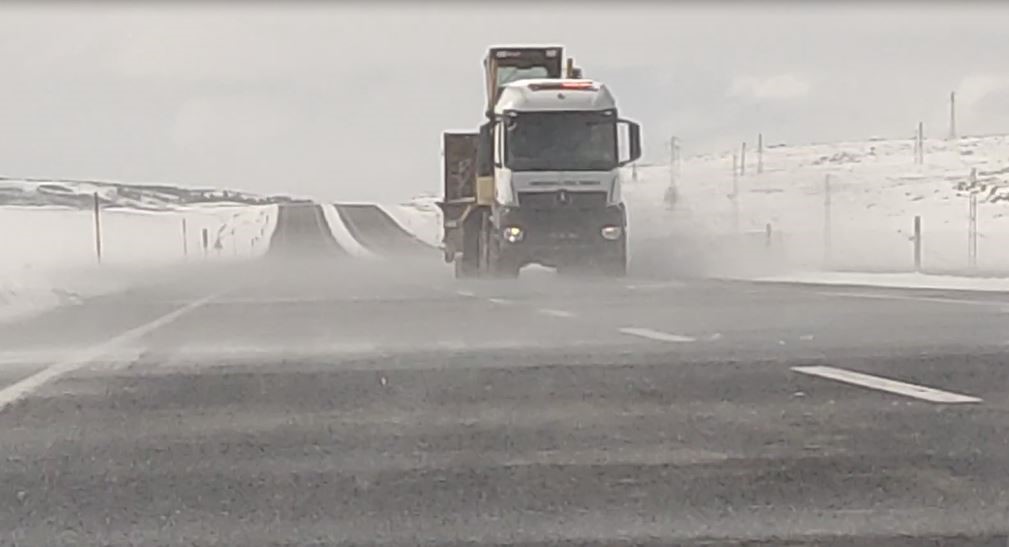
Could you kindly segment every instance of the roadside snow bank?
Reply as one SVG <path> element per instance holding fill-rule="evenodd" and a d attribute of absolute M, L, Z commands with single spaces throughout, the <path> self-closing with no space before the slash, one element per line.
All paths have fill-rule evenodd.
<path fill-rule="evenodd" d="M 441 212 L 437 204 L 438 198 L 431 196 L 421 196 L 403 204 L 391 205 L 381 205 L 382 209 L 388 214 L 403 228 L 421 241 L 437 249 L 442 247 L 442 225 Z"/>
<path fill-rule="evenodd" d="M 760 282 L 790 283 L 899 288 L 1000 292 L 1009 292 L 1009 278 L 949 276 L 912 273 L 859 273 L 837 272 L 807 272 L 766 276 L 745 279 Z"/>
<path fill-rule="evenodd" d="M 126 289 L 172 265 L 188 263 L 234 261 L 259 256 L 265 252 L 276 221 L 276 206 L 214 205 L 194 205 L 167 211 L 148 211 L 122 208 L 105 210 L 101 212 L 102 250 L 102 265 L 97 265 L 94 219 L 92 212 L 64 207 L 0 207 L 0 267 L 0 321 L 9 321 L 33 315 L 59 306 L 76 304 L 90 297 Z M 203 231 L 207 233 L 207 251 L 203 250 Z"/>
<path fill-rule="evenodd" d="M 99 271 L 98 267 L 43 271 L 27 266 L 20 268 L 0 271 L 0 322 L 26 318 L 61 306 L 81 304 L 85 299 L 122 290 L 129 286 L 126 280 L 127 273 L 111 267 Z"/>

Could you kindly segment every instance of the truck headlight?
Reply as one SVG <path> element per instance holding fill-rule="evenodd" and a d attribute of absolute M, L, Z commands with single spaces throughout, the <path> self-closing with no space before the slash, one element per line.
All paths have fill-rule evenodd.
<path fill-rule="evenodd" d="M 619 226 L 604 226 L 601 230 L 601 234 L 603 238 L 612 241 L 618 240 L 623 234 L 623 229 Z"/>
<path fill-rule="evenodd" d="M 508 226 L 503 229 L 502 234 L 505 240 L 511 243 L 516 243 L 521 241 L 524 237 L 524 232 L 521 227 L 515 226 Z"/>

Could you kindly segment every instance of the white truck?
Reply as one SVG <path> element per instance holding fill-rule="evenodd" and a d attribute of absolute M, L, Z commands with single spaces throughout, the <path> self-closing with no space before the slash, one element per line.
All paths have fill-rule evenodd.
<path fill-rule="evenodd" d="M 627 267 L 627 216 L 621 196 L 621 167 L 640 157 L 640 130 L 638 124 L 620 118 L 614 97 L 603 83 L 581 78 L 565 78 L 561 73 L 562 48 L 552 46 L 532 48 L 491 48 L 485 63 L 488 82 L 488 117 L 478 133 L 445 133 L 445 197 L 442 203 L 445 233 L 444 247 L 446 260 L 455 263 L 458 277 L 492 276 L 515 277 L 524 265 L 534 263 L 557 268 L 561 272 L 591 271 L 614 276 L 624 275 Z M 568 76 L 581 76 L 570 61 L 566 64 Z"/>

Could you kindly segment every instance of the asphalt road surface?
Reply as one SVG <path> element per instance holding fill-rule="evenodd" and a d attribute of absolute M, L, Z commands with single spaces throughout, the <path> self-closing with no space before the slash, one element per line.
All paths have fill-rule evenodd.
<path fill-rule="evenodd" d="M 385 211 L 378 207 L 368 204 L 338 204 L 334 207 L 354 238 L 371 251 L 379 253 L 389 253 L 398 255 L 416 253 L 431 253 L 432 249 L 399 226 Z"/>
<path fill-rule="evenodd" d="M 567 278 L 532 270 L 515 282 L 456 282 L 437 254 L 357 262 L 334 251 L 325 261 L 280 248 L 269 260 L 217 267 L 201 266 L 159 277 L 122 293 L 0 327 L 0 544 L 21 545 L 974 545 L 1004 546 L 1009 523 L 1009 296 L 658 279 L 640 273 L 619 281 Z M 308 239 L 324 219 L 309 207 L 278 219 L 278 233 L 299 227 Z M 331 244 L 298 242 L 301 249 L 319 249 Z"/>

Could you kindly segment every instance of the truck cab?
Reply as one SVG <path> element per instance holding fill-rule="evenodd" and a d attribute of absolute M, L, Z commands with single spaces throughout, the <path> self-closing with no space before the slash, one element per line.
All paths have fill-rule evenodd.
<path fill-rule="evenodd" d="M 603 83 L 584 79 L 523 79 L 503 85 L 490 119 L 481 129 L 478 145 L 478 186 L 481 178 L 492 177 L 482 185 L 494 189 L 488 228 L 492 234 L 489 244 L 490 261 L 499 273 L 510 275 L 526 264 L 537 263 L 565 270 L 591 268 L 617 275 L 625 273 L 627 220 L 621 193 L 621 167 L 640 157 L 640 130 L 636 123 L 621 119 L 613 96 Z"/>

